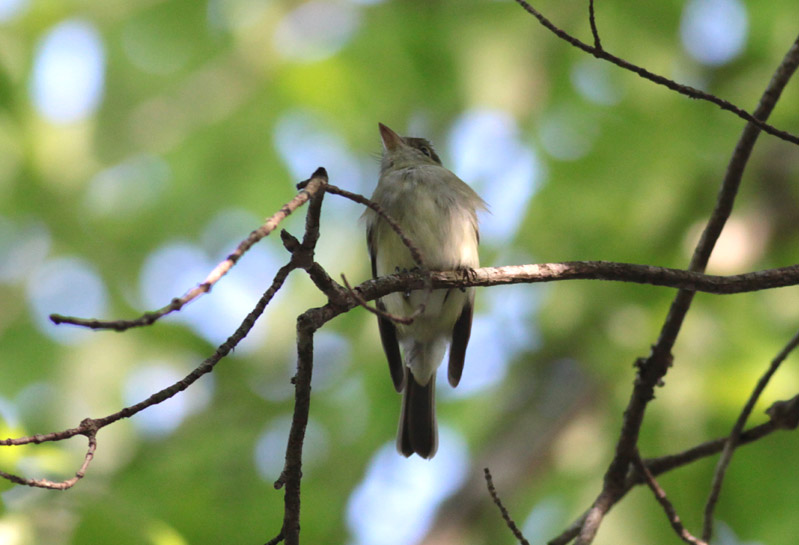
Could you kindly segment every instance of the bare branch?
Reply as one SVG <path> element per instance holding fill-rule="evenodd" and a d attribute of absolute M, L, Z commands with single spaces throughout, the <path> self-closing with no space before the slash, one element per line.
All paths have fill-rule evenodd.
<path fill-rule="evenodd" d="M 538 283 L 573 280 L 596 280 L 645 284 L 682 289 L 691 293 L 700 292 L 719 294 L 743 293 L 789 286 L 799 285 L 799 265 L 729 276 L 710 275 L 678 269 L 602 261 L 576 261 L 570 262 L 517 265 L 474 269 L 468 276 L 459 271 L 431 271 L 432 289 L 459 287 L 487 287 L 501 285 L 525 283 Z M 424 288 L 425 274 L 408 272 L 389 275 L 366 281 L 355 288 L 363 299 L 370 300 L 394 292 Z"/>
<path fill-rule="evenodd" d="M 687 85 L 677 83 L 670 79 L 651 72 L 645 69 L 609 53 L 600 47 L 592 47 L 559 28 L 524 0 L 515 0 L 519 5 L 538 20 L 543 26 L 568 43 L 600 59 L 605 60 L 634 73 L 645 79 L 666 87 L 690 98 L 708 101 L 727 111 L 731 112 L 767 133 L 794 144 L 799 144 L 799 136 L 787 132 L 776 128 L 764 122 L 759 116 L 751 114 L 729 102 L 716 96 Z"/>
<path fill-rule="evenodd" d="M 645 464 L 654 475 L 659 475 L 701 459 L 718 453 L 722 451 L 727 441 L 728 437 L 721 437 L 700 444 L 681 452 L 644 460 Z M 741 434 L 739 438 L 739 445 L 752 444 L 776 431 L 781 428 L 770 421 L 754 427 Z M 640 484 L 642 480 L 633 478 L 634 484 Z"/>
<path fill-rule="evenodd" d="M 310 396 L 313 365 L 313 335 L 315 330 L 304 314 L 297 319 L 297 339 L 298 355 L 297 372 L 293 379 L 295 387 L 295 402 L 291 428 L 289 434 L 284 469 L 275 485 L 276 489 L 285 485 L 283 533 L 287 545 L 298 545 L 300 529 L 300 490 L 302 474 L 302 452 L 310 407 Z"/>
<path fill-rule="evenodd" d="M 78 427 L 43 435 L 36 435 L 12 439 L 0 440 L 0 446 L 14 446 L 63 440 L 78 435 L 86 435 L 90 441 L 90 447 L 83 465 L 76 475 L 75 482 L 82 477 L 96 449 L 95 436 L 100 429 L 121 419 L 130 417 L 147 408 L 163 401 L 186 389 L 202 376 L 213 370 L 214 366 L 232 350 L 249 332 L 268 304 L 283 284 L 294 266 L 289 263 L 278 271 L 269 289 L 265 292 L 256 305 L 232 335 L 208 358 L 184 378 L 176 383 L 155 393 L 146 399 L 107 416 L 96 419 L 85 418 Z M 25 479 L 9 474 L 0 472 L 0 477 L 30 486 L 44 486 L 36 483 L 49 483 L 49 481 Z M 73 482 L 67 486 L 60 483 L 51 483 L 46 488 L 68 488 L 76 483 Z M 72 479 L 63 482 L 68 484 Z"/>
<path fill-rule="evenodd" d="M 600 38 L 596 23 L 595 16 L 595 11 L 594 0 L 589 0 L 589 20 L 592 33 L 594 41 L 594 49 L 601 51 L 602 47 Z"/>
<path fill-rule="evenodd" d="M 431 272 L 424 265 L 423 256 L 417 246 L 407 237 L 398 223 L 376 203 L 359 194 L 353 193 L 335 186 L 329 186 L 328 191 L 369 207 L 381 216 L 391 227 L 408 249 L 412 257 L 425 276 L 424 298 L 412 314 L 406 317 L 395 316 L 378 307 L 369 307 L 359 295 L 355 293 L 342 274 L 343 281 L 346 285 L 350 295 L 358 304 L 374 314 L 384 317 L 394 322 L 409 325 L 413 320 L 424 312 L 432 290 Z"/>
<path fill-rule="evenodd" d="M 59 314 L 50 314 L 50 320 L 55 324 L 70 324 L 93 329 L 112 329 L 116 331 L 122 331 L 136 327 L 148 326 L 169 313 L 181 310 L 185 305 L 209 291 L 237 262 L 252 246 L 268 235 L 287 217 L 295 210 L 306 202 L 326 183 L 327 173 L 322 169 L 316 171 L 312 177 L 300 192 L 277 212 L 265 220 L 261 227 L 252 231 L 225 260 L 218 264 L 208 275 L 204 281 L 188 291 L 183 296 L 174 298 L 169 304 L 157 310 L 148 312 L 133 320 L 120 320 L 106 321 L 102 320 L 63 316 Z"/>
<path fill-rule="evenodd" d="M 384 211 L 380 205 L 361 195 L 345 190 L 330 184 L 327 188 L 328 192 L 342 196 L 355 202 L 366 206 L 371 209 L 383 218 L 401 239 L 403 243 L 409 250 L 414 261 L 421 269 L 425 269 L 424 260 L 421 251 L 404 233 L 402 229 L 396 221 Z"/>
<path fill-rule="evenodd" d="M 316 313 L 319 309 L 310 309 L 297 318 L 297 371 L 292 381 L 295 386 L 295 399 L 293 416 L 287 444 L 284 469 L 275 485 L 276 489 L 285 484 L 284 505 L 284 515 L 282 532 L 286 545 L 299 545 L 300 525 L 300 491 L 302 475 L 302 454 L 310 407 L 311 395 L 311 383 L 313 368 L 313 336 L 316 330 L 312 320 L 307 317 Z M 324 190 L 312 195 L 306 218 L 306 227 L 301 248 L 292 254 L 292 263 L 299 260 L 306 270 L 313 265 L 313 256 L 319 236 L 319 224 Z M 325 173 L 323 184 L 327 185 L 327 177 Z"/>
<path fill-rule="evenodd" d="M 59 490 L 65 490 L 70 488 L 75 485 L 78 481 L 84 477 L 89 465 L 93 459 L 97 447 L 96 434 L 96 428 L 95 433 L 87 434 L 88 440 L 88 448 L 81 466 L 74 477 L 60 482 L 54 482 L 47 479 L 26 479 L 0 470 L 0 477 L 4 478 L 14 483 L 26 486 L 50 489 Z"/>
<path fill-rule="evenodd" d="M 639 432 L 647 405 L 654 397 L 654 389 L 662 380 L 672 363 L 671 351 L 694 296 L 695 290 L 681 289 L 673 301 L 657 342 L 652 348 L 650 355 L 637 361 L 638 372 L 630 400 L 624 413 L 621 433 L 617 442 L 615 455 L 606 472 L 602 489 L 588 513 L 577 540 L 577 545 L 586 545 L 592 542 L 603 516 L 615 503 L 615 498 L 624 493 L 624 483 L 638 439 Z M 757 120 L 751 120 L 743 130 L 730 161 L 718 195 L 717 203 L 694 253 L 689 267 L 691 271 L 700 272 L 704 271 L 712 249 L 731 211 L 746 164 L 763 125 L 761 121 L 767 119 L 780 96 L 782 91 L 799 64 L 799 38 L 791 46 L 773 76 L 761 98 L 756 111 Z M 603 51 L 596 54 L 606 55 Z"/>
<path fill-rule="evenodd" d="M 413 322 L 414 318 L 421 314 L 425 307 L 421 306 L 414 311 L 410 316 L 404 317 L 392 314 L 376 306 L 372 307 L 354 290 L 346 278 L 345 274 L 341 274 L 342 280 L 350 296 L 354 298 L 358 305 L 370 312 L 378 316 L 381 316 L 394 322 L 407 325 Z"/>
<path fill-rule="evenodd" d="M 713 516 L 715 508 L 719 498 L 724 478 L 735 449 L 738 444 L 741 433 L 757 401 L 773 375 L 788 356 L 799 344 L 799 331 L 794 336 L 771 362 L 768 368 L 759 380 L 735 423 L 725 444 L 724 449 L 714 472 L 710 493 L 704 509 L 703 537 L 704 541 L 709 542 L 712 535 Z"/>
<path fill-rule="evenodd" d="M 678 453 L 642 460 L 652 475 L 659 475 L 721 452 L 727 441 L 727 437 L 723 437 L 705 442 Z M 777 425 L 772 415 L 772 421 L 756 426 L 744 432 L 739 439 L 739 445 L 751 444 L 763 438 L 780 429 L 795 429 L 795 427 Z M 584 524 L 588 514 L 587 510 L 557 536 L 549 541 L 547 545 L 565 545 L 576 538 Z M 633 488 L 644 483 L 644 475 L 638 470 L 629 472 L 623 491 L 616 500 L 617 503 Z M 774 405 L 783 404 L 786 410 L 780 414 L 786 421 L 799 422 L 799 402 L 779 402 Z"/>
<path fill-rule="evenodd" d="M 707 545 L 706 541 L 700 540 L 693 536 L 684 526 L 676 511 L 671 503 L 668 499 L 666 494 L 655 478 L 643 462 L 637 450 L 633 459 L 633 464 L 643 475 L 646 483 L 655 496 L 657 500 L 663 508 L 672 527 L 677 534 L 683 541 L 692 545 Z"/>
<path fill-rule="evenodd" d="M 502 503 L 494 486 L 492 476 L 488 467 L 484 468 L 484 475 L 489 493 L 493 501 L 500 511 L 501 515 L 507 526 L 514 535 L 519 543 L 523 545 L 529 545 L 529 544 L 516 524 L 510 516 L 507 510 Z"/>
<path fill-rule="evenodd" d="M 799 266 L 795 266 L 726 277 L 649 266 L 604 262 L 567 262 L 535 265 L 525 265 L 478 269 L 465 276 L 461 271 L 430 272 L 430 285 L 424 273 L 406 273 L 387 276 L 365 282 L 353 290 L 361 301 L 371 300 L 392 292 L 414 289 L 500 285 L 512 283 L 526 283 L 581 279 L 595 279 L 643 283 L 717 293 L 736 293 L 799 284 Z M 270 287 L 253 310 L 234 333 L 216 352 L 182 380 L 138 403 L 105 417 L 90 421 L 99 429 L 120 419 L 129 417 L 184 390 L 203 375 L 207 373 L 244 338 L 292 270 L 300 266 L 296 263 L 290 263 L 279 270 Z M 0 445 L 18 445 L 61 440 L 81 434 L 86 434 L 87 428 L 82 426 L 53 433 L 13 439 L 0 440 Z M 331 298 L 331 305 L 324 306 L 325 314 L 315 318 L 319 325 L 360 303 L 356 300 Z M 318 264 L 312 262 L 311 269 L 317 267 L 323 271 Z"/>

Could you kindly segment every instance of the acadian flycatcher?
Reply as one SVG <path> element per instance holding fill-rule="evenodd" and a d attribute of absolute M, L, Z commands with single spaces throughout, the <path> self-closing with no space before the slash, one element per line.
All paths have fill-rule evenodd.
<path fill-rule="evenodd" d="M 479 267 L 477 209 L 486 209 L 486 203 L 465 183 L 443 166 L 431 144 L 426 139 L 400 136 L 381 122 L 379 128 L 383 146 L 380 177 L 372 199 L 397 221 L 405 234 L 422 252 L 426 267 L 432 270 L 471 270 Z M 454 388 L 459 383 L 463 370 L 465 353 L 470 335 L 474 303 L 474 288 L 433 290 L 427 299 L 425 311 L 409 325 L 394 323 L 389 318 L 378 317 L 379 331 L 395 388 L 399 392 L 404 392 L 396 447 L 405 457 L 415 453 L 424 458 L 433 458 L 438 445 L 435 411 L 435 386 L 436 372 L 449 344 L 448 380 Z M 373 278 L 416 267 L 409 251 L 389 225 L 371 210 L 364 212 Z M 381 298 L 377 305 L 393 315 L 408 316 L 426 299 L 423 289 L 405 293 L 393 293 Z"/>

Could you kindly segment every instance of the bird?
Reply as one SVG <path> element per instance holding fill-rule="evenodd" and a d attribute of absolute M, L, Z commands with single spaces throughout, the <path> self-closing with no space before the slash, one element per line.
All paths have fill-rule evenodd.
<path fill-rule="evenodd" d="M 470 338 L 474 307 L 474 288 L 435 289 L 428 294 L 423 290 L 391 293 L 377 300 L 378 308 L 394 316 L 408 316 L 425 302 L 425 310 L 409 324 L 398 323 L 378 314 L 379 333 L 395 389 L 403 394 L 396 444 L 398 452 L 407 457 L 416 454 L 425 459 L 433 458 L 439 445 L 435 408 L 436 373 L 449 344 L 448 381 L 452 387 L 457 386 L 462 375 L 466 350 Z M 382 151 L 379 181 L 371 199 L 396 221 L 407 238 L 420 250 L 427 269 L 445 271 L 453 270 L 472 271 L 479 267 L 478 210 L 487 210 L 487 204 L 473 189 L 444 166 L 430 142 L 423 138 L 400 136 L 386 125 L 379 123 Z M 367 244 L 373 278 L 419 268 L 409 250 L 386 221 L 368 207 L 363 216 L 366 224 Z"/>

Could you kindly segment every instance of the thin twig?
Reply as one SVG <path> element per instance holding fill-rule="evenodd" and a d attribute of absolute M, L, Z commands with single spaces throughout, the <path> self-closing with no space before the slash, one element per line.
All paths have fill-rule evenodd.
<path fill-rule="evenodd" d="M 519 5 L 538 20 L 542 25 L 563 40 L 595 57 L 612 63 L 655 83 L 666 87 L 690 98 L 708 101 L 732 113 L 772 135 L 789 142 L 799 145 L 799 136 L 790 133 L 776 128 L 770 125 L 753 115 L 729 102 L 716 96 L 687 85 L 680 84 L 670 79 L 651 72 L 645 69 L 609 53 L 605 50 L 597 47 L 590 46 L 559 28 L 524 0 L 515 0 Z"/>
<path fill-rule="evenodd" d="M 181 310 L 185 305 L 209 291 L 237 262 L 252 246 L 268 235 L 287 217 L 299 207 L 309 200 L 311 196 L 317 192 L 326 180 L 326 174 L 323 169 L 314 173 L 306 185 L 296 196 L 270 217 L 258 228 L 252 231 L 225 260 L 218 264 L 208 275 L 204 281 L 186 292 L 183 296 L 174 298 L 168 305 L 154 311 L 147 312 L 135 319 L 129 320 L 103 320 L 64 316 L 59 314 L 50 314 L 50 320 L 55 324 L 70 324 L 93 329 L 111 329 L 117 331 L 124 331 L 131 328 L 148 326 L 164 316 L 173 312 Z"/>
<path fill-rule="evenodd" d="M 187 388 L 202 376 L 212 371 L 215 365 L 231 351 L 249 332 L 268 304 L 283 284 L 288 275 L 295 267 L 290 264 L 281 268 L 276 275 L 269 289 L 265 292 L 256 305 L 232 335 L 209 357 L 183 379 L 155 393 L 146 399 L 107 416 L 95 419 L 85 418 L 78 427 L 57 432 L 10 439 L 0 440 L 0 445 L 14 446 L 63 440 L 78 435 L 87 435 L 90 439 L 90 453 L 92 457 L 96 446 L 92 448 L 92 439 L 97 431 L 123 418 L 128 418 L 147 408 L 162 402 Z M 33 486 L 40 486 L 39 481 L 23 479 L 10 474 L 0 473 L 0 476 L 18 483 Z M 91 459 L 87 453 L 84 465 L 75 477 L 81 478 Z"/>
<path fill-rule="evenodd" d="M 644 463 L 654 475 L 659 475 L 721 452 L 729 437 L 725 436 L 704 442 L 678 453 L 645 459 Z M 769 421 L 752 428 L 742 433 L 739 438 L 739 446 L 753 443 L 780 429 L 774 422 Z M 633 475 L 632 480 L 636 485 L 641 483 L 640 479 L 636 480 Z M 632 477 L 628 476 L 628 480 Z"/>
<path fill-rule="evenodd" d="M 424 308 L 423 306 L 418 307 L 410 316 L 404 317 L 392 314 L 381 308 L 370 306 L 352 287 L 344 274 L 341 274 L 342 280 L 350 296 L 354 298 L 361 307 L 378 316 L 383 317 L 393 322 L 407 325 L 412 323 L 415 318 L 423 312 Z"/>
<path fill-rule="evenodd" d="M 653 475 L 659 475 L 721 452 L 726 444 L 727 437 L 722 437 L 713 440 L 707 441 L 678 453 L 643 460 L 646 466 Z M 739 445 L 751 444 L 763 438 L 780 429 L 793 429 L 795 428 L 778 426 L 773 420 L 754 427 L 741 434 L 739 441 Z M 576 538 L 584 524 L 587 517 L 588 511 L 586 511 L 557 536 L 548 541 L 548 545 L 565 545 Z M 639 470 L 629 473 L 622 492 L 616 497 L 616 502 L 620 501 L 631 489 L 644 483 L 644 476 Z M 799 422 L 799 402 L 791 405 L 789 409 L 792 414 L 786 414 L 785 419 Z"/>
<path fill-rule="evenodd" d="M 595 11 L 594 0 L 589 0 L 589 17 L 590 25 L 592 33 L 594 40 L 594 48 L 600 51 L 603 49 L 602 47 L 600 38 L 596 23 L 595 16 Z"/>
<path fill-rule="evenodd" d="M 730 433 L 714 472 L 710 493 L 704 509 L 703 539 L 709 542 L 712 536 L 713 516 L 716 505 L 718 501 L 726 472 L 738 443 L 742 431 L 757 401 L 773 375 L 788 356 L 799 344 L 799 331 L 794 336 L 771 362 L 768 368 L 760 378 L 741 412 Z"/>
<path fill-rule="evenodd" d="M 330 193 L 339 195 L 355 202 L 366 206 L 372 210 L 385 220 L 399 237 L 410 252 L 413 259 L 417 266 L 424 270 L 425 268 L 423 256 L 420 249 L 407 237 L 398 223 L 386 213 L 380 205 L 361 195 L 343 189 L 333 185 L 328 185 L 326 190 Z"/>
<path fill-rule="evenodd" d="M 483 469 L 488 491 L 493 501 L 500 511 L 503 519 L 508 527 L 516 538 L 519 543 L 523 545 L 530 545 L 517 526 L 502 503 L 494 486 L 492 476 L 488 467 Z"/>
<path fill-rule="evenodd" d="M 14 483 L 26 486 L 58 490 L 65 490 L 74 486 L 78 481 L 84 477 L 89 465 L 93 459 L 97 448 L 96 434 L 90 434 L 88 437 L 88 447 L 81 466 L 73 477 L 64 481 L 56 482 L 45 479 L 27 479 L 0 470 L 0 477 L 4 478 Z"/>
<path fill-rule="evenodd" d="M 706 541 L 700 540 L 691 534 L 684 526 L 674 507 L 668 499 L 666 494 L 655 478 L 643 462 L 637 450 L 632 460 L 633 464 L 642 474 L 646 483 L 663 509 L 672 527 L 677 534 L 683 541 L 692 545 L 707 545 Z"/>
<path fill-rule="evenodd" d="M 431 271 L 425 267 L 422 254 L 418 247 L 407 237 L 401 227 L 380 205 L 361 195 L 340 188 L 335 186 L 329 185 L 327 189 L 330 193 L 336 194 L 368 207 L 376 213 L 389 224 L 392 229 L 400 238 L 409 251 L 412 257 L 425 276 L 424 298 L 411 315 L 404 317 L 397 316 L 380 309 L 369 307 L 363 299 L 347 284 L 350 295 L 364 308 L 377 315 L 385 317 L 397 323 L 409 324 L 425 311 L 432 289 Z"/>

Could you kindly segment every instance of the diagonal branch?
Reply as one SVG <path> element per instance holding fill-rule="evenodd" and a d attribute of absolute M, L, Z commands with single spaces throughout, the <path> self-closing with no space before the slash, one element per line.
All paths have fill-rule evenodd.
<path fill-rule="evenodd" d="M 62 489 L 71 487 L 82 477 L 97 448 L 95 435 L 100 429 L 121 419 L 130 417 L 143 410 L 167 399 L 186 389 L 203 375 L 212 371 L 216 364 L 238 345 L 250 331 L 269 303 L 285 281 L 288 275 L 295 267 L 291 264 L 287 264 L 279 270 L 269 288 L 236 330 L 215 352 L 184 378 L 176 383 L 155 393 L 146 399 L 107 416 L 95 419 L 88 418 L 83 420 L 78 427 L 47 434 L 39 434 L 20 438 L 0 440 L 0 446 L 14 446 L 63 440 L 78 435 L 85 435 L 90 438 L 89 448 L 83 464 L 74 478 L 62 483 L 51 483 L 45 487 Z M 43 486 L 44 480 L 25 479 L 9 474 L 0 472 L 0 476 L 17 483 L 32 486 Z"/>
<path fill-rule="evenodd" d="M 630 400 L 624 413 L 621 433 L 617 442 L 615 455 L 606 472 L 602 490 L 590 510 L 576 541 L 577 545 L 586 545 L 592 542 L 604 515 L 613 506 L 618 495 L 623 492 L 623 484 L 637 444 L 639 432 L 647 405 L 654 397 L 654 389 L 661 382 L 672 362 L 671 351 L 696 291 L 681 289 L 673 301 L 659 337 L 648 358 L 638 360 L 636 364 L 639 370 Z M 690 263 L 690 271 L 703 272 L 715 243 L 731 211 L 742 177 L 744 169 L 762 127 L 762 122 L 750 122 L 744 129 L 730 161 L 718 195 L 717 202 Z M 758 121 L 767 119 L 777 102 L 782 91 L 799 64 L 799 38 L 791 46 L 775 72 L 765 91 L 755 112 Z"/>
<path fill-rule="evenodd" d="M 341 274 L 342 280 L 349 295 L 363 308 L 377 316 L 382 317 L 397 323 L 407 325 L 411 324 L 415 318 L 423 312 L 425 307 L 421 305 L 415 309 L 411 315 L 405 317 L 392 314 L 385 310 L 384 306 L 380 303 L 374 307 L 370 306 L 352 287 L 344 274 Z"/>
<path fill-rule="evenodd" d="M 123 331 L 131 328 L 149 326 L 164 316 L 173 312 L 181 310 L 184 306 L 209 291 L 237 262 L 251 247 L 268 235 L 287 217 L 306 202 L 319 190 L 327 176 L 323 169 L 316 171 L 312 177 L 308 180 L 299 193 L 270 217 L 258 228 L 252 231 L 225 260 L 218 264 L 208 275 L 204 281 L 186 292 L 183 296 L 174 298 L 169 304 L 159 309 L 145 313 L 136 319 L 108 321 L 65 316 L 58 314 L 51 314 L 50 319 L 55 325 L 70 324 L 93 329 L 111 329 L 117 331 Z"/>
<path fill-rule="evenodd" d="M 634 73 L 645 79 L 666 87 L 690 98 L 708 101 L 734 114 L 767 133 L 794 144 L 799 144 L 799 136 L 790 133 L 776 128 L 768 124 L 756 113 L 752 114 L 721 98 L 690 86 L 678 83 L 670 79 L 652 72 L 609 53 L 598 44 L 598 34 L 594 34 L 596 46 L 591 46 L 573 36 L 559 28 L 524 0 L 515 0 L 519 5 L 538 20 L 542 25 L 563 40 L 587 53 Z M 595 31 L 593 25 L 591 31 Z"/>
<path fill-rule="evenodd" d="M 707 545 L 706 541 L 700 540 L 688 532 L 666 494 L 653 475 L 643 462 L 637 450 L 633 458 L 633 465 L 643 476 L 645 482 L 655 496 L 656 500 L 661 504 L 673 529 L 682 540 L 691 545 Z"/>
<path fill-rule="evenodd" d="M 703 540 L 709 542 L 712 535 L 712 527 L 714 510 L 719 498 L 723 481 L 734 452 L 739 442 L 742 431 L 757 401 L 773 375 L 788 356 L 799 344 L 799 331 L 794 336 L 771 362 L 768 368 L 759 380 L 732 429 L 724 445 L 724 449 L 715 469 L 710 494 L 704 509 Z"/>
<path fill-rule="evenodd" d="M 678 453 L 642 460 L 653 476 L 659 475 L 721 452 L 729 437 L 722 437 L 707 441 Z M 778 402 L 773 405 L 780 407 L 780 414 L 778 418 L 772 416 L 771 420 L 747 430 L 740 435 L 738 445 L 745 445 L 751 444 L 781 429 L 795 429 L 799 418 L 799 396 L 793 400 Z M 559 535 L 549 541 L 547 545 L 565 545 L 576 538 L 585 522 L 589 511 L 586 511 L 571 524 Z M 624 490 L 615 501 L 618 502 L 633 488 L 644 483 L 644 476 L 637 470 L 629 473 L 625 481 Z"/>
<path fill-rule="evenodd" d="M 364 205 L 371 209 L 387 222 L 408 249 L 414 261 L 424 274 L 425 281 L 424 290 L 424 297 L 421 302 L 411 315 L 402 317 L 393 315 L 380 308 L 381 304 L 374 308 L 369 306 L 349 285 L 346 278 L 342 277 L 350 296 L 368 311 L 379 316 L 386 318 L 394 322 L 407 325 L 413 322 L 415 318 L 422 314 L 425 310 L 432 291 L 431 274 L 424 264 L 424 260 L 420 249 L 406 235 L 399 224 L 377 203 L 359 194 L 353 193 L 335 186 L 328 186 L 328 191 Z"/>
<path fill-rule="evenodd" d="M 494 485 L 492 476 L 488 467 L 484 468 L 484 475 L 489 493 L 493 501 L 500 511 L 502 517 L 508 527 L 521 545 L 529 545 L 529 543 L 513 520 L 499 497 Z"/>
<path fill-rule="evenodd" d="M 425 269 L 424 260 L 421 251 L 405 234 L 399 224 L 384 211 L 380 205 L 361 195 L 345 190 L 333 185 L 329 185 L 326 190 L 330 193 L 336 194 L 363 205 L 371 209 L 384 219 L 400 238 L 405 246 L 408 248 L 415 263 L 421 268 Z"/>

